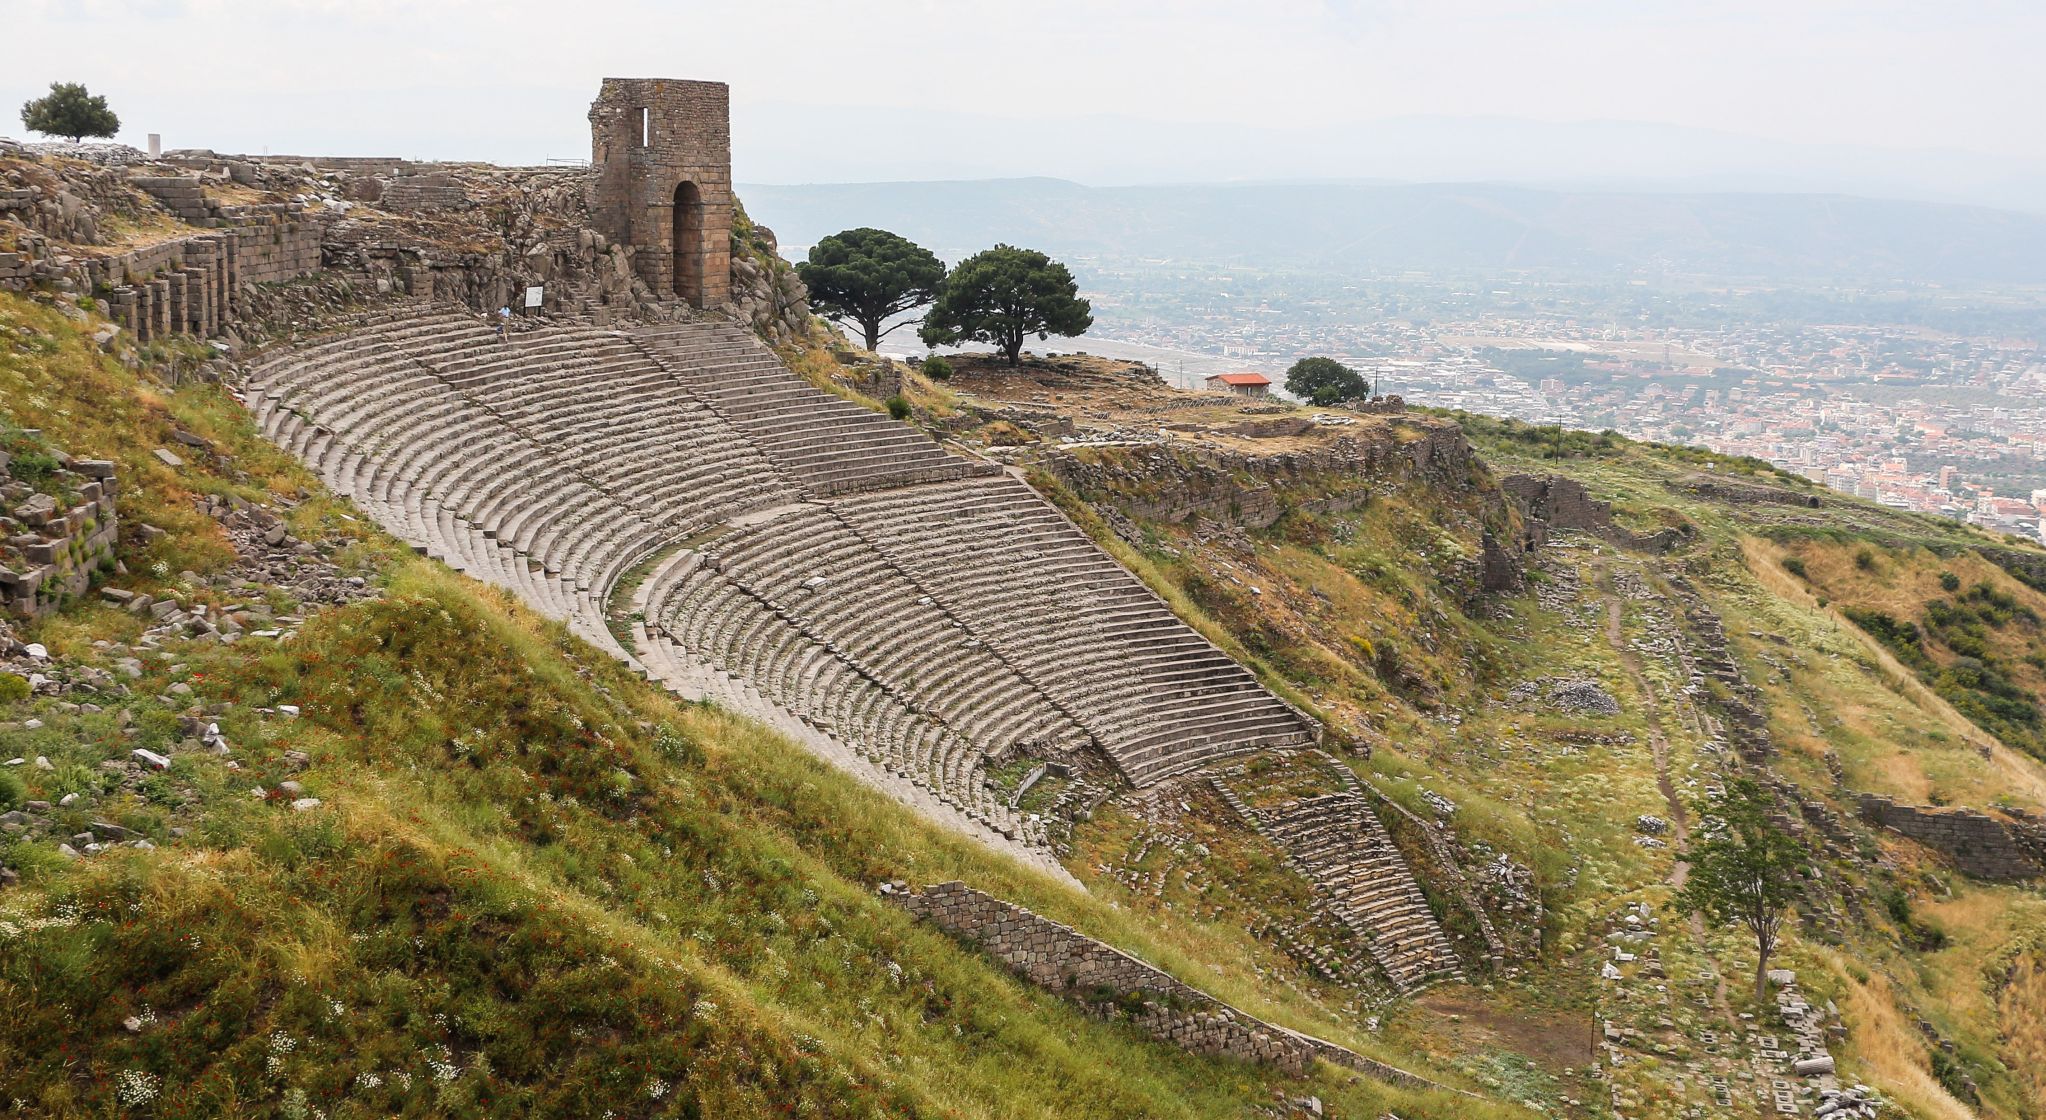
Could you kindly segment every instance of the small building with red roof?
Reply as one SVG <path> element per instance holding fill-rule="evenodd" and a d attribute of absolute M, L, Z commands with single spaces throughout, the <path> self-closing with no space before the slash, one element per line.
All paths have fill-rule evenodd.
<path fill-rule="evenodd" d="M 1212 391 L 1224 391 L 1249 397 L 1264 397 L 1269 395 L 1271 383 L 1269 378 L 1254 372 L 1215 374 L 1205 378 L 1205 387 Z"/>

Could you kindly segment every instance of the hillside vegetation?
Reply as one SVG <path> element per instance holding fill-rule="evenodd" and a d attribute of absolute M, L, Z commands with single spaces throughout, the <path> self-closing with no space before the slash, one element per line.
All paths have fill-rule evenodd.
<path fill-rule="evenodd" d="M 1512 947 L 1502 968 L 1466 957 L 1481 983 L 1386 1008 L 1383 1036 L 1515 1098 L 1570 1115 L 1768 1115 L 1752 1062 L 1765 1032 L 1785 1032 L 1777 1007 L 1743 995 L 1755 948 L 1736 931 L 1710 929 L 1670 907 L 1687 829 L 1697 829 L 1711 792 L 1738 773 L 1770 781 L 1799 823 L 1813 868 L 1777 966 L 1793 970 L 1805 1000 L 1838 1009 L 1841 1079 L 1872 1084 L 1896 1113 L 1927 1117 L 2040 1115 L 2036 969 L 2046 937 L 2046 902 L 2033 887 L 1968 881 L 1931 851 L 1858 821 L 1857 795 L 1998 811 L 2046 813 L 2046 773 L 2035 756 L 2040 594 L 2024 583 L 2038 550 L 1829 493 L 1751 460 L 1462 417 L 1482 460 L 1466 472 L 1393 466 L 1337 502 L 1331 479 L 1300 467 L 1312 437 L 1278 439 L 1262 461 L 1221 423 L 1155 448 L 1105 447 L 1023 453 L 1048 468 L 1033 476 L 1109 548 L 1276 689 L 1328 721 L 1346 764 L 1387 803 L 1386 817 L 1444 923 L 1470 947 L 1482 908 Z M 1510 541 L 1522 522 L 1499 505 L 1497 479 L 1517 472 L 1567 475 L 1612 503 L 1617 536 L 1670 535 L 1668 553 L 1560 531 L 1528 557 L 1525 593 L 1483 594 L 1476 579 L 1486 530 Z M 1147 913 L 1200 915 L 1215 899 L 1196 879 L 1175 890 L 1191 862 L 1263 915 L 1290 906 L 1269 868 L 1203 838 L 1215 859 L 1161 863 L 1153 845 L 1139 875 L 1095 873 L 1089 887 Z M 1421 415 L 1342 430 L 1324 440 L 1407 447 L 1446 421 Z M 1113 816 L 1079 832 L 1103 867 L 1137 828 Z M 1154 812 L 1151 833 L 1201 830 L 1216 809 L 1196 801 Z M 1707 671 L 1723 623 L 1724 655 L 1751 696 Z M 1357 997 L 1302 970 L 1295 982 L 1333 1003 Z M 1459 880 L 1413 820 L 1452 838 Z M 1741 732 L 1744 709 L 1755 713 L 1760 739 Z M 1715 1101 L 1713 1077 L 1734 1090 Z"/>
<path fill-rule="evenodd" d="M 772 734 L 710 706 L 681 704 L 509 598 L 409 552 L 260 440 L 227 388 L 166 382 L 206 353 L 94 346 L 89 311 L 0 295 L 0 430 L 15 453 L 112 458 L 121 481 L 121 563 L 96 594 L 0 640 L 0 762 L 0 813 L 22 812 L 0 837 L 0 1050 L 0 1100 L 36 1115 L 1234 1117 L 1766 1116 L 1788 1022 L 1778 1002 L 1752 998 L 1753 942 L 1671 906 L 1713 792 L 1737 775 L 1767 781 L 1811 858 L 1777 964 L 1820 1016 L 1843 1083 L 1873 1086 L 1887 1117 L 2038 1117 L 2046 1053 L 2046 903 L 2034 885 L 1973 881 L 1936 852 L 1859 819 L 1861 794 L 2021 818 L 2046 811 L 2036 722 L 2046 667 L 2038 550 L 1825 493 L 1755 462 L 1465 417 L 1362 415 L 1333 428 L 1236 401 L 1180 399 L 1127 371 L 1074 360 L 906 385 L 920 421 L 1007 458 L 1189 622 L 1328 729 L 1323 751 L 1265 755 L 1103 802 L 1072 823 L 1066 861 L 1084 894 L 929 824 Z M 1404 1090 L 1325 1064 L 1304 1077 L 1185 1054 L 1028 986 L 887 902 L 878 885 L 957 879 L 1142 956 L 1233 1005 L 1484 1097 Z M 1241 814 L 1351 790 L 1373 807 L 1468 977 L 1408 999 L 1389 988 L 1284 849 Z M 1522 556 L 1534 526 L 1500 486 L 1516 473 L 1568 476 L 1611 505 L 1609 532 L 1559 531 Z M 1053 447 L 1033 427 L 1079 419 L 1124 437 Z M 804 369 L 855 396 L 867 374 L 809 354 Z"/>
<path fill-rule="evenodd" d="M 1305 1079 L 1184 1054 L 1027 987 L 876 897 L 879 882 L 964 879 L 1138 953 L 1254 1010 L 1403 1062 L 1413 1056 L 1341 1025 L 1296 991 L 1258 987 L 1239 938 L 1080 895 L 929 826 L 773 736 L 709 708 L 679 704 L 501 595 L 413 556 L 326 496 L 294 462 L 255 439 L 241 409 L 220 386 L 164 387 L 162 350 L 106 357 L 89 340 L 93 322 L 12 294 L 0 297 L 0 421 L 76 455 L 114 458 L 122 481 L 122 569 L 108 586 L 252 621 L 233 642 L 169 633 L 110 601 L 81 602 L 18 635 L 48 647 L 49 662 L 10 657 L 7 669 L 50 679 L 33 697 L 0 697 L 0 756 L 36 761 L 6 770 L 0 809 L 47 802 L 51 827 L 0 835 L 0 864 L 19 872 L 0 908 L 0 1099 L 38 1115 L 1233 1116 L 1285 1113 L 1288 1098 L 1318 1097 L 1334 1115 L 1507 1116 L 1517 1109 L 1399 1090 L 1327 1066 Z M 321 609 L 252 571 L 215 509 L 231 502 L 279 511 L 304 562 L 364 586 L 354 601 Z M 138 747 L 172 760 L 161 773 L 128 761 Z M 166 446 L 183 452 L 179 468 L 151 454 Z"/>

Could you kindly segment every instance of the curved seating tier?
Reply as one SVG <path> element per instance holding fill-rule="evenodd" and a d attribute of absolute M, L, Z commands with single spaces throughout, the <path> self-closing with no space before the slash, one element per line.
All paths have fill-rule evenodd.
<path fill-rule="evenodd" d="M 1076 723 L 934 601 L 913 578 L 846 525 L 828 505 L 805 505 L 718 538 L 707 549 L 709 567 L 877 682 L 937 716 L 992 756 L 1003 757 L 1019 746 L 1061 751 L 1086 744 L 1087 735 Z"/>
<path fill-rule="evenodd" d="M 748 330 L 730 323 L 686 323 L 640 331 L 635 336 L 649 352 L 670 366 L 685 383 L 763 449 L 777 466 L 815 495 L 822 495 L 960 478 L 972 472 L 973 462 L 950 454 L 916 430 L 821 391 L 791 371 Z"/>
<path fill-rule="evenodd" d="M 718 668 L 661 633 L 636 624 L 635 643 L 651 674 L 689 698 L 709 701 L 759 721 L 841 769 L 851 772 L 923 816 L 987 843 L 1056 878 L 1078 885 L 1042 840 L 1042 828 L 998 802 L 982 797 L 970 808 L 961 807 L 955 791 L 904 778 L 886 764 L 891 759 L 887 751 L 839 736 L 814 717 L 800 717 L 765 695 L 748 680 Z"/>
<path fill-rule="evenodd" d="M 1027 486 L 1006 476 L 848 496 L 833 503 L 851 526 L 923 586 L 937 603 L 1078 720 L 1135 785 L 1146 785 L 1229 755 L 1264 747 L 1306 745 L 1313 740 L 1312 727 L 1258 683 L 1254 676 L 1179 620 L 1166 605 Z"/>
<path fill-rule="evenodd" d="M 347 332 L 288 351 L 252 371 L 246 398 L 265 434 L 413 546 L 518 595 L 596 644 L 698 694 L 722 697 L 902 781 L 898 796 L 941 800 L 986 832 L 1042 845 L 1045 829 L 988 787 L 987 769 L 1012 757 L 1099 749 L 1139 786 L 1254 748 L 1310 742 L 1312 726 L 1196 633 L 1030 489 L 984 463 L 949 454 L 917 431 L 815 389 L 736 324 L 702 321 L 627 332 L 571 327 L 516 333 L 507 340 L 466 312 L 364 315 Z M 605 620 L 614 586 L 639 567 L 637 649 L 623 649 Z"/>

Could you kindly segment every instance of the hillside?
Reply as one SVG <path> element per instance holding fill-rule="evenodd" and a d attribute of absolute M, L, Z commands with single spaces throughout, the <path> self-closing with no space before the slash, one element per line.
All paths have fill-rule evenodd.
<path fill-rule="evenodd" d="M 1767 1057 L 1788 1044 L 1780 1006 L 1754 1006 L 1738 982 L 1754 948 L 1666 907 L 1708 793 L 1737 775 L 1770 783 L 1815 861 L 1784 957 L 1806 1002 L 1838 1013 L 1814 1026 L 1847 1076 L 1880 1088 L 1890 1108 L 1912 1116 L 2037 1116 L 2041 949 L 2046 913 L 2034 886 L 1974 878 L 1970 852 L 1924 847 L 1864 814 L 1865 796 L 2024 827 L 2046 808 L 2046 773 L 2036 751 L 2036 550 L 1829 493 L 1757 465 L 1686 451 L 1468 418 L 1310 413 L 1166 391 L 1140 369 L 1069 357 L 1014 374 L 969 366 L 948 384 L 960 411 L 949 423 L 1021 465 L 1182 610 L 1352 744 L 1342 761 L 1385 800 L 1386 817 L 1449 927 L 1476 941 L 1483 910 L 1508 950 L 1481 993 L 1447 988 L 1388 1011 L 1385 1032 L 1530 1099 L 1593 1115 L 1751 1115 L 1781 1079 L 1794 1109 L 1813 1104 Z M 1183 849 L 1087 881 L 1136 908 L 1200 913 L 1209 875 L 1246 887 Z M 1110 821 L 1095 849 L 1114 857 L 1155 848 L 1143 835 L 1202 834 L 1207 807 L 1152 803 L 1136 829 Z M 1855 621 L 1880 608 L 1921 628 L 1915 658 Z M 1520 578 L 1501 560 L 1518 540 L 1542 537 Z M 1480 457 L 1457 457 L 1444 423 L 1462 426 Z M 2002 712 L 1978 726 L 1964 712 Z"/>
<path fill-rule="evenodd" d="M 792 245 L 807 245 L 842 228 L 865 225 L 894 230 L 954 260 L 999 239 L 1055 254 L 1133 260 L 1182 259 L 1225 266 L 1330 270 L 1349 276 L 1495 274 L 1502 270 L 1597 278 L 1676 275 L 1765 281 L 1852 281 L 1913 284 L 2038 284 L 2045 280 L 2046 217 L 1984 208 L 1815 194 L 1643 193 L 1559 190 L 1477 183 L 1409 184 L 1211 184 L 1093 187 L 1052 178 L 979 181 L 747 186 L 747 196 L 760 217 Z"/>
<path fill-rule="evenodd" d="M 1752 464 L 1612 438 L 1389 410 L 1325 413 L 1167 390 L 1140 366 L 1058 357 L 1012 373 L 970 361 L 942 384 L 861 358 L 717 339 L 765 378 L 797 371 L 855 408 L 894 378 L 945 458 L 893 431 L 844 461 L 887 484 L 835 493 L 846 467 L 749 427 L 762 456 L 811 487 L 802 510 L 747 517 L 624 574 L 602 620 L 444 534 L 429 545 L 387 534 L 367 453 L 344 455 L 352 398 L 302 401 L 334 424 L 296 429 L 275 401 L 317 354 L 352 354 L 364 381 L 413 334 L 437 341 L 408 370 L 470 346 L 463 317 L 397 306 L 300 333 L 245 361 L 178 337 L 137 347 L 73 297 L 0 297 L 0 386 L 15 512 L 51 492 L 61 515 L 91 460 L 119 481 L 119 542 L 93 589 L 0 640 L 2 761 L 0 989 L 0 1092 L 40 1114 L 639 1114 L 643 1116 L 1668 1116 L 1813 1112 L 1866 1084 L 1884 1116 L 2036 1115 L 2046 988 L 2046 904 L 1918 823 L 1957 819 L 2014 838 L 2046 811 L 2037 740 L 2042 552 L 1851 500 Z M 768 635 L 769 619 L 728 606 L 708 631 L 622 609 L 699 578 L 683 552 L 738 589 L 777 595 L 755 557 L 847 539 L 815 516 L 922 539 L 900 495 L 998 492 L 1017 521 L 959 520 L 986 549 L 1059 549 L 1097 580 L 1084 538 L 1128 567 L 1172 614 L 1320 732 L 1320 743 L 1236 747 L 1157 775 L 1104 724 L 1084 750 L 1019 736 L 972 781 L 913 796 L 852 760 L 819 761 L 818 721 L 774 721 L 771 677 L 738 660 L 701 703 L 657 689 L 626 656 L 717 657 L 723 632 Z M 1144 1035 L 1149 1009 L 1084 989 L 1062 1000 L 907 912 L 893 895 L 955 879 L 1159 965 L 1194 992 L 1362 1055 L 1358 1067 L 1257 1065 L 1190 1054 Z M 1795 977 L 1763 1004 L 1746 993 L 1754 949 L 1667 906 L 1711 793 L 1735 775 L 1766 779 L 1811 857 L 1811 887 L 1775 963 Z M 690 386 L 696 325 L 610 333 L 565 324 L 480 350 L 502 365 L 571 345 L 613 373 L 660 358 Z M 906 634 L 939 612 L 1001 647 L 1004 618 L 934 587 L 929 602 L 867 613 Z M 1063 712 L 1088 721 L 1092 689 L 1024 667 Z M 915 675 L 901 687 L 966 735 L 987 735 Z M 822 566 L 829 580 L 889 569 L 886 548 Z M 1067 523 L 963 453 L 1022 474 Z M 1789 1063 L 1821 1051 L 1838 1077 L 1793 1077 Z M 823 617 L 774 608 L 837 644 Z M 586 503 L 616 493 L 591 464 Z"/>
<path fill-rule="evenodd" d="M 920 820 L 770 733 L 705 706 L 679 704 L 510 598 L 407 553 L 255 436 L 248 414 L 217 384 L 164 387 L 165 347 L 102 354 L 77 310 L 0 296 L 0 388 L 12 442 L 109 457 L 124 481 L 119 567 L 98 594 L 6 637 L 5 671 L 36 690 L 6 697 L 0 754 L 25 759 L 0 778 L 11 817 L 0 851 L 12 885 L 0 892 L 0 989 L 13 1012 L 0 1027 L 0 1094 L 39 1114 L 528 1115 L 1243 1115 L 1314 1095 L 1338 1115 L 1510 1115 L 1463 1099 L 1400 1089 L 1329 1067 L 1302 1077 L 1182 1054 L 1029 988 L 876 896 L 876 883 L 963 879 L 1132 950 L 1272 1018 L 1316 1029 L 1397 1061 L 1411 1056 L 1342 1025 L 1297 991 L 1262 985 L 1251 949 L 1225 931 L 1080 895 Z M 175 607 L 137 614 L 134 595 Z"/>

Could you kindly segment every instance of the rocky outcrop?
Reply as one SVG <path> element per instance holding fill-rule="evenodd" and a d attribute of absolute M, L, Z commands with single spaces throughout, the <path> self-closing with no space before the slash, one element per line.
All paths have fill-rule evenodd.
<path fill-rule="evenodd" d="M 612 320 L 667 320 L 683 312 L 676 298 L 651 291 L 639 275 L 633 247 L 609 240 L 591 224 L 592 172 L 580 167 L 502 168 L 481 164 L 420 164 L 400 160 L 233 156 L 191 150 L 104 167 L 12 147 L 0 151 L 0 288 L 43 286 L 100 297 L 110 318 L 143 342 L 174 333 L 233 339 L 253 333 L 235 325 L 279 307 L 276 298 L 249 299 L 251 288 L 318 276 L 353 302 L 405 295 L 464 304 L 475 310 L 522 309 L 529 289 L 541 290 L 540 311 Z M 766 229 L 749 225 L 734 234 L 729 312 L 774 344 L 811 330 L 807 293 Z M 190 229 L 129 250 L 100 249 L 115 219 L 126 225 L 182 226 Z"/>
<path fill-rule="evenodd" d="M 783 343 L 807 334 L 812 322 L 805 287 L 792 266 L 779 255 L 777 239 L 769 228 L 741 221 L 734 227 L 731 278 L 732 309 L 735 315 L 771 344 Z"/>
<path fill-rule="evenodd" d="M 1063 450 L 1046 453 L 1042 465 L 1083 495 L 1107 497 L 1134 517 L 1177 524 L 1200 518 L 1252 529 L 1268 527 L 1286 512 L 1339 513 L 1362 506 L 1387 486 L 1414 479 L 1484 496 L 1471 473 L 1479 468 L 1473 451 L 1455 424 L 1409 424 L 1399 429 L 1383 427 L 1345 435 L 1308 448 L 1261 453 L 1222 448 L 1157 445 L 1122 447 L 1107 456 Z M 1310 421 L 1287 420 L 1251 422 L 1284 425 L 1283 435 L 1316 430 Z"/>
<path fill-rule="evenodd" d="M 1336 436 L 1268 452 L 1183 441 L 1056 448 L 1042 452 L 1035 461 L 1119 527 L 1133 521 L 1192 526 L 1206 540 L 1211 528 L 1227 538 L 1235 530 L 1268 528 L 1290 513 L 1325 515 L 1355 510 L 1406 485 L 1427 489 L 1427 502 L 1455 506 L 1455 533 L 1477 536 L 1471 555 L 1436 557 L 1437 579 L 1475 605 L 1491 594 L 1514 594 L 1526 588 L 1523 550 L 1507 543 L 1516 539 L 1513 512 L 1456 424 L 1412 418 L 1383 425 L 1357 425 Z M 1274 422 L 1309 430 L 1325 430 L 1312 422 L 1283 418 Z M 1141 540 L 1141 533 L 1117 528 L 1126 539 Z"/>

